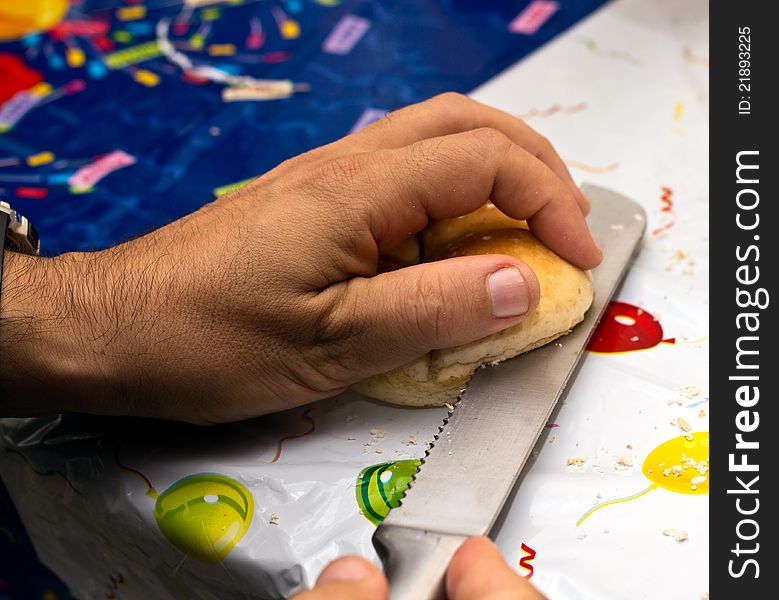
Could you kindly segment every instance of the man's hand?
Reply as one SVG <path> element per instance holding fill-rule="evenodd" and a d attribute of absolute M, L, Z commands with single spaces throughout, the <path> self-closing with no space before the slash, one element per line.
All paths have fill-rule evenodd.
<path fill-rule="evenodd" d="M 505 562 L 493 543 L 485 537 L 470 538 L 458 551 L 449 566 L 445 583 L 447 600 L 543 600 L 543 596 L 528 582 L 512 570 Z M 321 574 L 313 589 L 294 596 L 292 600 L 386 600 L 388 591 L 386 578 L 376 566 L 364 559 L 357 557 L 344 557 L 330 563 Z"/>
<path fill-rule="evenodd" d="M 283 163 L 250 184 L 157 231 L 105 251 L 67 254 L 47 260 L 9 254 L 0 313 L 0 413 L 23 414 L 68 410 L 120 415 L 141 415 L 207 423 L 243 419 L 335 395 L 357 381 L 401 365 L 431 350 L 470 342 L 519 323 L 538 304 L 538 282 L 531 270 L 515 258 L 501 255 L 471 256 L 424 264 L 377 275 L 378 257 L 423 229 L 430 219 L 452 218 L 475 210 L 489 198 L 510 217 L 528 220 L 531 230 L 552 250 L 582 268 L 595 267 L 602 259 L 582 216 L 589 207 L 549 142 L 516 118 L 456 94 L 446 94 L 396 112 L 357 133 Z"/>

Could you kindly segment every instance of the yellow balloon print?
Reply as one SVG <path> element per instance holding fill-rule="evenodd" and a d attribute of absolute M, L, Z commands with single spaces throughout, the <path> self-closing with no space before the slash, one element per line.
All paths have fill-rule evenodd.
<path fill-rule="evenodd" d="M 667 441 L 657 447 L 649 453 L 642 466 L 642 473 L 657 487 L 661 487 L 672 492 L 687 494 L 707 494 L 709 490 L 709 479 L 708 475 L 709 459 L 709 432 L 699 432 L 688 435 L 678 437 Z"/>
<path fill-rule="evenodd" d="M 659 487 L 672 492 L 693 495 L 709 493 L 709 432 L 697 432 L 671 439 L 659 445 L 648 454 L 642 465 L 642 473 L 652 482 L 650 486 L 634 495 L 601 503 L 588 510 L 576 523 L 577 528 L 595 512 L 603 507 L 636 499 Z"/>

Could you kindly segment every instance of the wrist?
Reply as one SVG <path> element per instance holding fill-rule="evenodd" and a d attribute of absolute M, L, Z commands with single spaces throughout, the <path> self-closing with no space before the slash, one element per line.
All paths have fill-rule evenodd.
<path fill-rule="evenodd" d="M 97 315 L 92 296 L 84 293 L 83 276 L 92 258 L 87 254 L 65 254 L 51 259 L 7 252 L 0 315 L 0 389 L 3 400 L 0 409 L 3 415 L 25 416 L 62 411 L 92 411 L 96 400 L 102 397 L 110 384 L 111 370 L 105 358 L 91 348 L 85 325 Z"/>

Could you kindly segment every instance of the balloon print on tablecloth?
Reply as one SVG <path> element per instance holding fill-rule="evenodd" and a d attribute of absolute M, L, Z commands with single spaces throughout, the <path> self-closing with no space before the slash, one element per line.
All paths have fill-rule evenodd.
<path fill-rule="evenodd" d="M 140 478 L 147 487 L 146 496 L 156 500 L 153 514 L 160 530 L 171 543 L 187 555 L 207 563 L 221 562 L 243 537 L 251 525 L 254 509 L 253 497 L 245 486 L 229 477 L 214 473 L 200 473 L 187 476 L 179 480 L 159 494 L 147 477 L 137 470 L 123 465 L 119 460 L 117 451 L 116 462 L 119 468 Z"/>
<path fill-rule="evenodd" d="M 676 344 L 675 338 L 664 338 L 663 328 L 657 318 L 647 311 L 637 306 L 623 302 L 613 301 L 608 306 L 587 347 L 589 351 L 597 353 L 619 353 L 650 349 L 662 343 L 669 344 Z"/>
<path fill-rule="evenodd" d="M 408 488 L 413 477 L 421 463 L 419 459 L 412 459 L 378 464 L 364 468 L 359 474 L 356 484 L 356 500 L 362 514 L 375 525 L 381 523 L 391 509 L 398 506 L 403 495 Z"/>
<path fill-rule="evenodd" d="M 16 40 L 30 34 L 49 29 L 57 24 L 64 16 L 67 11 L 69 4 L 68 0 L 20 0 L 0 3 L 0 42 Z"/>
<path fill-rule="evenodd" d="M 586 511 L 576 523 L 577 528 L 595 512 L 607 506 L 636 499 L 660 487 L 672 492 L 692 495 L 709 494 L 709 432 L 696 432 L 668 440 L 651 451 L 642 464 L 642 473 L 651 483 L 647 488 L 631 496 L 600 503 Z"/>
<path fill-rule="evenodd" d="M 37 70 L 30 67 L 20 58 L 14 54 L 6 53 L 0 53 L 0 85 L 0 107 L 19 92 L 30 89 L 43 81 L 43 75 Z"/>

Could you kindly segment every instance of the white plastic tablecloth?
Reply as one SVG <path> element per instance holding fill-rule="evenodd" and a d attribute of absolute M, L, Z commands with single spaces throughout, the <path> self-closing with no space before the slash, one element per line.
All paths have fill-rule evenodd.
<path fill-rule="evenodd" d="M 475 98 L 520 116 L 553 141 L 576 179 L 612 188 L 639 201 L 649 214 L 649 225 L 642 251 L 622 289 L 597 351 L 589 354 L 563 405 L 556 411 L 493 534 L 508 562 L 554 600 L 654 598 L 691 599 L 707 598 L 708 574 L 708 231 L 708 7 L 702 0 L 622 0 L 609 5 L 473 93 Z M 357 498 L 356 480 L 365 467 L 420 457 L 446 409 L 402 409 L 347 394 L 331 400 L 253 421 L 208 429 L 77 417 L 3 421 L 0 471 L 42 560 L 61 576 L 79 598 L 196 598 L 281 597 L 310 584 L 328 561 L 344 553 L 358 553 L 377 560 L 369 540 L 375 527 Z M 220 512 L 215 523 L 225 534 L 204 551 L 201 533 L 181 530 L 199 521 L 200 510 Z"/>

